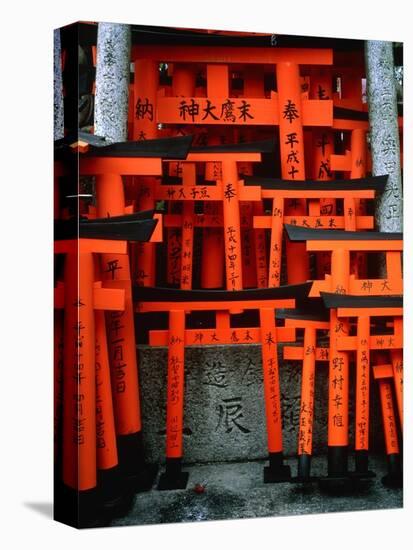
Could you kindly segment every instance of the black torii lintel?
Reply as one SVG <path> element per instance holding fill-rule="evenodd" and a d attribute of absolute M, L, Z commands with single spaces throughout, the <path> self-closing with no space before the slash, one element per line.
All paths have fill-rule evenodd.
<path fill-rule="evenodd" d="M 311 180 L 284 180 L 279 178 L 275 178 L 251 176 L 244 176 L 243 180 L 246 186 L 253 186 L 260 185 L 263 189 L 284 190 L 295 190 L 299 191 L 304 190 L 314 191 L 315 190 L 324 191 L 369 190 L 375 190 L 380 193 L 384 191 L 388 179 L 388 175 L 377 176 L 351 179 L 341 179 L 325 181 Z"/>
<path fill-rule="evenodd" d="M 403 307 L 403 297 L 399 295 L 391 296 L 372 295 L 370 296 L 359 296 L 333 293 L 319 292 L 323 300 L 325 307 L 329 309 L 334 308 L 396 308 Z"/>
<path fill-rule="evenodd" d="M 382 240 L 402 240 L 404 234 L 400 233 L 391 233 L 368 231 L 355 231 L 333 230 L 311 229 L 290 224 L 283 224 L 288 236 L 291 241 L 323 240 L 326 241 L 330 240 L 332 241 L 367 240 L 373 241 Z"/>
<path fill-rule="evenodd" d="M 250 289 L 237 291 L 219 290 L 186 290 L 171 288 L 133 286 L 133 300 L 139 302 L 200 302 L 223 301 L 256 301 L 263 300 L 263 307 L 265 307 L 265 300 L 295 298 L 303 298 L 307 297 L 312 285 L 312 281 L 293 285 L 286 285 L 274 288 L 268 288 Z"/>

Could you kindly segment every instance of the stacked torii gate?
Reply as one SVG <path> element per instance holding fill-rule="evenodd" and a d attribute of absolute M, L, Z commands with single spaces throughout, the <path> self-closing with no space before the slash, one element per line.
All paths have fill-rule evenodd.
<path fill-rule="evenodd" d="M 331 273 L 322 280 L 314 280 L 309 297 L 319 297 L 322 291 L 336 294 L 349 294 L 355 296 L 389 296 L 402 294 L 402 271 L 401 266 L 402 234 L 397 233 L 329 231 L 302 228 L 292 225 L 285 225 L 288 237 L 293 240 L 304 241 L 308 251 L 331 251 Z M 328 434 L 328 476 L 319 482 L 325 487 L 345 485 L 354 482 L 348 472 L 347 460 L 348 450 L 348 396 L 349 368 L 348 355 L 338 348 L 336 335 L 339 331 L 348 334 L 349 326 L 348 319 L 338 319 L 337 309 L 331 307 L 330 312 L 329 396 Z M 385 253 L 386 278 L 372 279 L 358 279 L 355 273 L 350 274 L 350 251 L 381 252 Z M 336 369 L 340 369 L 342 380 L 339 386 L 334 383 Z M 342 408 L 339 422 L 335 413 L 334 405 L 339 402 Z"/>
<path fill-rule="evenodd" d="M 134 98 L 136 109 L 135 139 L 139 137 L 141 123 L 157 121 L 160 125 L 195 125 L 247 127 L 252 126 L 278 126 L 281 158 L 281 174 L 284 179 L 305 179 L 303 126 L 331 127 L 333 123 L 333 105 L 331 100 L 302 99 L 300 65 L 332 65 L 332 49 L 268 48 L 247 47 L 243 48 L 202 46 L 189 48 L 178 46 L 163 47 L 151 45 L 144 48 L 133 47 L 132 58 L 135 62 L 135 79 Z M 193 66 L 206 66 L 206 97 L 179 94 L 168 97 L 164 88 L 156 92 L 159 62 L 173 63 L 174 68 Z M 271 92 L 269 99 L 264 96 L 258 97 L 256 85 L 247 88 L 253 96 L 231 97 L 229 83 L 229 65 L 258 66 L 272 65 L 276 74 L 278 92 Z M 300 282 L 308 278 L 308 267 L 300 258 L 304 257 L 302 245 L 287 244 L 300 250 L 288 255 L 288 283 Z M 286 213 L 299 215 L 303 213 L 304 203 L 299 201 Z M 195 86 L 183 85 L 184 90 Z M 257 82 L 255 77 L 247 80 Z"/>
<path fill-rule="evenodd" d="M 380 358 L 373 367 L 373 375 L 378 385 L 383 424 L 383 428 L 388 466 L 388 472 L 382 479 L 382 483 L 388 487 L 403 487 L 403 477 L 401 457 L 396 415 L 394 404 L 393 391 L 394 383 L 394 372 L 393 365 L 386 364 Z"/>
<path fill-rule="evenodd" d="M 110 370 L 107 348 L 104 311 L 123 311 L 125 307 L 125 289 L 106 288 L 101 280 L 96 254 L 127 254 L 127 240 L 150 240 L 157 223 L 150 212 L 139 216 L 127 216 L 113 220 L 109 218 L 78 223 L 77 219 L 62 220 L 55 225 L 55 254 L 64 254 L 64 280 L 57 283 L 55 290 L 55 309 L 64 309 L 62 332 L 62 352 L 61 371 L 55 380 L 55 384 L 61 384 L 61 446 L 57 451 L 57 464 L 62 468 L 57 473 L 57 485 L 60 489 L 56 503 L 58 516 L 71 509 L 64 500 L 74 503 L 71 512 L 76 514 L 76 500 L 81 511 L 82 524 L 87 525 L 99 516 L 100 512 L 112 512 L 121 506 L 127 491 L 119 470 L 118 447 L 116 439 Z"/>
<path fill-rule="evenodd" d="M 369 470 L 368 465 L 369 437 L 369 404 L 371 352 L 378 351 L 382 354 L 384 350 L 390 350 L 395 356 L 400 357 L 403 348 L 402 305 L 402 296 L 354 296 L 320 292 L 326 308 L 333 308 L 337 310 L 337 319 L 356 318 L 356 333 L 353 337 L 341 331 L 335 333 L 337 351 L 356 351 L 355 428 L 355 471 L 350 474 L 354 479 L 362 479 L 373 477 L 374 473 Z M 392 369 L 391 369 L 394 380 L 398 406 L 401 412 L 403 407 L 402 369 Z M 386 331 L 383 335 L 372 326 L 372 318 L 383 318 L 389 320 L 392 326 L 393 332 Z M 339 400 L 333 403 L 333 417 L 340 418 Z M 338 366 L 334 380 L 341 380 Z"/>
<path fill-rule="evenodd" d="M 261 177 L 245 177 L 246 185 L 260 185 L 262 199 L 272 199 L 271 216 L 254 216 L 254 227 L 258 229 L 271 229 L 271 237 L 268 282 L 269 286 L 279 286 L 281 278 L 281 264 L 283 245 L 283 225 L 288 224 L 309 229 L 313 228 L 329 230 L 333 228 L 349 230 L 374 229 L 374 220 L 373 216 L 360 215 L 356 212 L 355 203 L 358 198 L 369 199 L 374 199 L 376 193 L 383 190 L 387 180 L 387 175 L 369 178 L 361 178 L 357 180 L 338 180 L 325 182 L 315 181 L 298 181 L 290 182 L 283 180 Z M 306 210 L 300 215 L 287 215 L 285 201 L 295 201 L 303 199 L 308 200 L 308 214 Z M 339 216 L 323 212 L 323 201 L 342 198 L 344 205 L 343 215 Z"/>
<path fill-rule="evenodd" d="M 191 290 L 182 290 L 162 288 L 136 287 L 134 294 L 137 312 L 169 312 L 169 329 L 165 331 L 155 331 L 150 334 L 150 345 L 168 345 L 166 444 L 166 469 L 159 482 L 159 490 L 183 488 L 187 485 L 188 474 L 182 471 L 183 447 L 184 373 L 184 355 L 185 345 L 226 344 L 234 343 L 234 330 L 230 324 L 230 314 L 245 310 L 258 310 L 260 319 L 258 327 L 250 327 L 242 330 L 248 332 L 248 338 L 241 342 L 246 344 L 261 343 L 264 380 L 264 395 L 268 438 L 269 466 L 264 469 L 264 482 L 269 483 L 288 481 L 290 477 L 290 467 L 283 464 L 283 454 L 280 393 L 277 348 L 278 337 L 287 342 L 295 339 L 295 329 L 284 329 L 275 325 L 275 309 L 280 308 L 291 308 L 295 306 L 295 299 L 306 297 L 311 283 L 299 284 L 270 289 L 258 289 L 239 291 Z M 194 337 L 194 331 L 185 327 L 185 314 L 194 311 L 216 311 L 216 327 L 203 330 L 204 337 L 201 342 Z M 236 342 L 241 343 L 237 337 Z"/>
<path fill-rule="evenodd" d="M 118 143 L 107 145 L 100 137 L 82 138 L 69 136 L 57 143 L 55 168 L 56 185 L 71 198 L 75 200 L 74 218 L 56 221 L 56 253 L 66 253 L 64 281 L 56 289 L 56 307 L 65 307 L 65 325 L 63 341 L 63 409 L 62 443 L 63 447 L 63 483 L 67 489 L 88 506 L 96 501 L 96 461 L 99 456 L 101 469 L 109 471 L 119 463 L 123 477 L 127 477 L 130 487 L 148 488 L 157 469 L 144 464 L 141 430 L 140 407 L 131 286 L 126 240 L 139 241 L 159 240 L 162 232 L 160 216 L 153 211 L 126 215 L 122 174 L 162 174 L 162 155 L 172 158 L 184 159 L 192 138 L 181 138 L 141 143 Z M 83 196 L 79 191 L 78 174 L 95 176 L 97 219 L 79 219 L 87 209 L 81 206 Z M 102 425 L 111 426 L 110 413 L 116 425 L 116 435 L 110 431 L 105 438 Z M 96 433 L 105 444 L 106 453 L 96 452 Z M 78 387 L 83 391 L 74 412 L 72 400 Z M 97 391 L 95 387 L 95 362 L 97 356 L 100 364 Z M 96 431 L 96 395 L 99 402 L 99 432 Z M 109 309 L 110 315 L 93 314 L 94 309 Z M 92 253 L 98 253 L 103 263 L 102 270 Z M 73 296 L 80 291 L 86 296 L 85 300 Z M 110 381 L 104 366 L 110 364 Z M 77 313 L 80 324 L 70 321 Z M 107 346 L 106 328 L 108 328 L 109 341 Z M 76 438 L 71 429 L 79 431 Z M 77 281 L 78 262 L 79 266 L 79 285 Z M 78 248 L 76 237 L 86 237 L 80 239 Z M 112 239 L 122 239 L 121 244 Z M 114 485 L 109 475 L 109 484 Z M 79 455 L 79 465 L 75 459 Z"/>
<path fill-rule="evenodd" d="M 302 346 L 283 346 L 283 356 L 284 360 L 302 361 L 301 392 L 298 437 L 298 467 L 297 476 L 291 480 L 301 483 L 311 483 L 319 478 L 311 475 L 311 467 L 315 397 L 316 361 L 329 361 L 329 348 L 321 345 L 320 338 L 330 327 L 328 316 L 323 308 L 312 303 L 309 307 L 302 307 L 298 309 L 277 310 L 277 319 L 285 319 L 285 328 L 303 329 L 304 333 Z"/>
<path fill-rule="evenodd" d="M 143 461 L 143 447 L 141 429 L 140 404 L 133 310 L 129 255 L 106 254 L 101 257 L 102 267 L 107 286 L 124 289 L 126 294 L 125 301 L 125 311 L 121 314 L 115 313 L 107 317 L 109 336 L 108 346 L 112 371 L 116 380 L 114 398 L 116 425 L 118 436 L 118 447 L 125 469 L 132 477 L 137 475 Z M 88 150 L 79 157 L 79 175 L 95 176 L 96 208 L 98 216 L 119 216 L 125 213 L 125 194 L 122 176 L 158 176 L 162 174 L 162 158 L 185 159 L 191 142 L 191 137 L 116 143 L 103 147 L 89 146 Z M 158 223 L 156 240 L 161 240 L 162 224 Z"/>
<path fill-rule="evenodd" d="M 238 164 L 242 162 L 260 162 L 262 153 L 273 149 L 273 142 L 255 142 L 257 143 L 201 147 L 193 148 L 189 153 L 186 160 L 182 162 L 182 185 L 156 183 L 154 190 L 155 199 L 173 202 L 180 201 L 184 203 L 182 215 L 170 214 L 165 217 L 165 227 L 182 227 L 181 268 L 180 286 L 183 290 L 192 288 L 193 245 L 195 227 L 222 228 L 222 236 L 224 243 L 226 278 L 225 287 L 230 290 L 240 290 L 244 287 L 243 283 L 240 202 L 245 201 L 259 202 L 261 198 L 260 187 L 245 187 L 238 174 Z M 222 179 L 217 181 L 215 185 L 196 184 L 196 164 L 205 162 L 221 164 Z M 207 214 L 202 216 L 195 214 L 193 205 L 196 201 L 222 203 L 222 215 Z M 222 257 L 216 260 L 222 261 Z M 203 251 L 209 254 L 208 250 Z"/>

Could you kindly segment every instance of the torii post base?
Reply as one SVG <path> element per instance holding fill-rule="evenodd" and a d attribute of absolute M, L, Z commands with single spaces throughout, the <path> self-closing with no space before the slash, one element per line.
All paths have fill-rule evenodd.
<path fill-rule="evenodd" d="M 141 431 L 134 434 L 118 436 L 117 440 L 118 446 L 119 462 L 122 474 L 128 486 L 137 492 L 147 491 L 151 489 L 158 472 L 158 465 L 154 464 L 145 464 L 144 457 L 142 435 Z"/>
<path fill-rule="evenodd" d="M 134 494 L 134 488 L 129 485 L 126 480 L 122 477 L 120 468 L 117 465 L 116 467 L 102 470 L 98 470 L 98 483 L 97 488 L 98 494 L 98 498 L 102 512 L 102 516 L 108 520 L 125 515 L 131 507 Z"/>
<path fill-rule="evenodd" d="M 364 450 L 355 450 L 355 470 L 350 473 L 351 477 L 356 481 L 362 481 L 371 479 L 376 477 L 376 475 L 373 471 L 369 470 L 368 463 L 368 451 Z"/>
<path fill-rule="evenodd" d="M 264 467 L 264 483 L 276 483 L 287 482 L 291 480 L 291 475 L 290 466 L 283 464 L 283 452 L 275 452 L 273 453 L 269 453 L 269 466 Z"/>
<path fill-rule="evenodd" d="M 187 486 L 189 476 L 189 472 L 182 472 L 182 467 L 181 458 L 167 458 L 166 463 L 166 468 L 165 472 L 161 476 L 158 485 L 158 490 L 174 490 L 185 489 Z"/>
<path fill-rule="evenodd" d="M 292 477 L 290 481 L 293 483 L 308 484 L 316 482 L 319 478 L 316 476 L 311 476 L 311 460 L 312 456 L 309 454 L 301 454 L 298 458 L 298 462 L 297 475 L 296 477 Z"/>
<path fill-rule="evenodd" d="M 55 488 L 54 511 L 54 519 L 70 526 L 80 529 L 98 527 L 103 526 L 101 509 L 98 504 L 98 494 L 96 488 L 82 491 L 78 491 L 65 485 L 60 480 Z"/>
<path fill-rule="evenodd" d="M 394 454 L 390 454 L 387 456 L 388 466 L 388 472 L 381 480 L 384 486 L 391 488 L 403 488 L 403 476 L 399 452 Z"/>
<path fill-rule="evenodd" d="M 328 475 L 319 479 L 319 485 L 320 489 L 330 492 L 343 492 L 352 491 L 354 488 L 354 481 L 348 471 L 348 446 L 328 446 Z"/>

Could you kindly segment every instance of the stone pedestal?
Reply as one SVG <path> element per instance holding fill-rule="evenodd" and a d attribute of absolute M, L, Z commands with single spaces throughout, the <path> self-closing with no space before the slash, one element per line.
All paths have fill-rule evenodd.
<path fill-rule="evenodd" d="M 185 350 L 185 404 L 184 427 L 184 462 L 242 461 L 268 457 L 265 421 L 261 350 L 259 345 L 191 347 Z M 149 462 L 164 463 L 166 424 L 166 372 L 167 348 L 153 348 L 143 345 L 138 347 L 141 391 L 142 419 L 145 453 Z M 297 362 L 283 362 L 280 345 L 279 356 L 281 380 L 284 454 L 293 457 L 297 451 L 298 426 L 300 404 L 301 364 Z M 317 363 L 315 398 L 315 413 L 313 449 L 314 454 L 325 454 L 327 437 L 327 385 L 328 363 Z M 383 449 L 380 419 L 376 393 L 372 391 L 371 434 L 372 447 Z M 354 416 L 351 410 L 350 417 L 350 450 L 352 439 Z M 352 382 L 353 388 L 355 367 L 351 366 Z"/>

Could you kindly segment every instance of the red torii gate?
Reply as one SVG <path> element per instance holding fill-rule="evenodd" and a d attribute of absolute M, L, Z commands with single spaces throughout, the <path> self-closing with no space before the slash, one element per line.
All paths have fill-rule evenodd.
<path fill-rule="evenodd" d="M 108 345 L 114 391 L 114 403 L 119 457 L 125 474 L 139 483 L 144 462 L 141 426 L 138 375 L 129 258 L 128 254 L 102 254 L 102 271 L 105 275 L 105 286 L 113 288 L 122 288 L 125 292 L 125 307 L 123 312 L 115 312 L 106 318 L 108 333 Z M 104 146 L 89 145 L 86 153 L 79 157 L 79 175 L 96 175 L 96 208 L 98 217 L 125 215 L 124 187 L 121 176 L 142 175 L 162 175 L 162 157 L 182 159 L 186 157 L 192 138 L 185 137 L 162 140 L 150 140 L 138 142 L 122 142 Z M 153 240 L 160 240 L 162 229 L 159 222 Z M 160 221 L 160 216 L 155 214 Z"/>
<path fill-rule="evenodd" d="M 176 64 L 205 64 L 207 75 L 207 97 L 167 97 L 164 89 L 159 90 L 157 96 L 134 97 L 141 116 L 154 116 L 160 124 L 242 125 L 240 126 L 259 125 L 279 126 L 282 175 L 284 179 L 305 179 L 303 126 L 332 126 L 332 112 L 333 104 L 331 100 L 309 100 L 302 96 L 299 72 L 300 65 L 332 65 L 332 49 L 268 48 L 246 47 L 245 48 L 200 46 L 189 48 L 178 46 L 170 46 L 166 49 L 160 46 L 146 46 L 144 52 L 138 47 L 132 49 L 132 59 L 139 60 L 144 59 L 147 64 L 165 62 Z M 231 98 L 229 92 L 229 64 L 256 65 L 275 65 L 278 92 L 271 92 L 271 98 L 256 97 L 255 85 L 252 88 L 254 97 Z M 303 255 L 302 245 L 290 243 L 296 260 L 288 263 L 288 281 L 293 284 L 307 279 L 308 267 L 300 259 Z M 300 214 L 305 204 L 301 203 L 289 213 Z"/>
<path fill-rule="evenodd" d="M 260 310 L 260 327 L 249 328 L 249 339 L 244 343 L 258 342 L 262 343 L 262 357 L 264 377 L 264 391 L 268 438 L 269 457 L 270 465 L 264 469 L 264 482 L 276 482 L 285 481 L 290 478 L 290 468 L 283 464 L 281 412 L 277 351 L 277 336 L 282 335 L 284 340 L 294 339 L 295 335 L 294 331 L 276 327 L 274 309 L 295 307 L 295 298 L 306 297 L 309 288 L 308 284 L 292 285 L 275 289 L 258 289 L 242 291 L 180 290 L 143 287 L 137 287 L 134 296 L 137 312 L 169 311 L 169 331 L 155 331 L 151 336 L 151 343 L 168 344 L 167 410 L 166 469 L 160 480 L 159 489 L 185 488 L 189 474 L 182 472 L 183 445 L 182 432 L 183 427 L 184 367 L 184 349 L 193 331 L 185 329 L 185 313 L 193 311 L 216 311 L 217 328 L 204 330 L 205 343 L 234 343 L 228 313 L 249 309 Z"/>
<path fill-rule="evenodd" d="M 140 220 L 135 216 L 126 216 L 121 219 L 83 220 L 78 224 L 78 219 L 56 220 L 55 225 L 55 254 L 65 254 L 64 282 L 58 282 L 55 291 L 55 308 L 64 309 L 64 319 L 62 355 L 62 388 L 61 405 L 63 410 L 62 435 L 62 472 L 56 472 L 58 510 L 65 498 L 72 500 L 79 499 L 79 524 L 86 525 L 93 520 L 98 510 L 112 512 L 122 505 L 127 492 L 120 473 L 113 412 L 111 380 L 107 350 L 104 310 L 122 311 L 125 306 L 125 290 L 105 288 L 102 284 L 96 254 L 107 253 L 126 254 L 128 240 L 149 240 L 158 221 L 151 218 L 152 213 L 140 213 Z"/>
<path fill-rule="evenodd" d="M 374 199 L 376 193 L 384 188 L 388 176 L 379 176 L 372 178 L 362 178 L 358 180 L 338 180 L 326 182 L 314 181 L 297 181 L 291 182 L 277 179 L 261 177 L 245 177 L 245 185 L 260 185 L 262 199 L 273 199 L 271 216 L 254 216 L 254 227 L 258 229 L 271 229 L 271 238 L 268 281 L 270 286 L 279 286 L 280 282 L 283 235 L 283 225 L 288 224 L 310 228 L 320 228 L 326 230 L 333 228 L 349 230 L 360 229 L 373 229 L 375 219 L 371 216 L 361 216 L 356 214 L 355 203 L 356 198 Z M 334 199 L 344 199 L 344 212 L 342 216 L 327 214 L 322 212 L 321 200 Z M 308 200 L 309 214 L 305 211 L 300 215 L 289 215 L 285 213 L 285 201 L 290 200 L 294 201 L 302 199 Z"/>
<path fill-rule="evenodd" d="M 314 280 L 309 297 L 318 297 L 320 291 L 356 295 L 402 295 L 402 280 L 401 255 L 403 246 L 402 233 L 384 233 L 376 232 L 309 229 L 292 225 L 284 224 L 289 239 L 295 241 L 306 241 L 306 248 L 308 252 L 331 251 L 331 274 L 320 280 Z M 375 279 L 358 279 L 355 274 L 350 274 L 349 256 L 351 251 L 376 252 L 381 252 L 385 253 L 386 277 Z"/>
<path fill-rule="evenodd" d="M 166 97 L 161 89 L 155 98 L 153 90 L 144 91 L 148 94 L 144 97 L 135 94 L 136 104 L 148 106 L 149 113 L 145 112 L 140 118 L 149 118 L 152 112 L 158 123 L 169 124 L 230 124 L 277 125 L 283 114 L 284 106 L 282 100 L 278 106 L 278 95 L 273 93 L 270 99 L 251 97 L 237 98 L 232 115 L 228 110 L 228 93 L 216 94 L 215 90 L 228 92 L 229 65 L 273 65 L 292 73 L 301 65 L 328 65 L 332 63 L 332 49 L 311 49 L 285 48 L 281 49 L 249 47 L 244 48 L 196 46 L 189 48 L 178 46 L 170 46 L 166 49 L 161 46 L 149 45 L 143 49 L 138 46 L 132 48 L 132 59 L 139 64 L 144 62 L 155 67 L 161 62 L 180 64 L 205 64 L 207 69 L 207 97 L 196 98 L 192 97 Z M 332 119 L 332 103 L 315 100 L 303 100 L 303 108 L 304 124 L 330 126 Z M 216 104 L 227 106 L 218 115 Z M 137 83 L 138 91 L 141 85 Z M 215 106 L 211 100 L 215 99 Z"/>
<path fill-rule="evenodd" d="M 402 294 L 402 280 L 401 263 L 402 237 L 401 233 L 353 232 L 309 229 L 285 224 L 289 239 L 306 241 L 307 250 L 312 251 L 327 250 L 332 252 L 331 267 L 331 275 L 326 275 L 325 280 L 313 282 L 309 297 L 319 297 L 321 291 L 362 296 Z M 328 430 L 328 477 L 320 481 L 324 487 L 347 485 L 351 480 L 348 473 L 347 459 L 348 447 L 348 398 L 349 370 L 348 354 L 338 349 L 335 334 L 341 330 L 348 334 L 349 324 L 347 320 L 338 320 L 336 309 L 332 308 L 330 312 L 330 348 L 329 371 L 329 407 Z M 385 251 L 387 272 L 386 279 L 360 280 L 350 273 L 350 250 L 361 251 Z M 333 381 L 338 368 L 342 378 L 341 385 L 336 387 Z M 342 407 L 340 420 L 334 413 L 334 405 L 338 401 Z"/>
<path fill-rule="evenodd" d="M 328 347 L 317 347 L 317 331 L 329 331 L 330 324 L 325 311 L 318 311 L 302 309 L 294 310 L 277 310 L 277 319 L 285 319 L 285 327 L 304 330 L 303 346 L 283 346 L 283 359 L 288 360 L 297 360 L 302 361 L 301 397 L 298 436 L 298 468 L 297 477 L 291 480 L 303 483 L 312 482 L 318 478 L 311 476 L 311 465 L 315 393 L 315 374 L 316 361 L 329 361 Z"/>
<path fill-rule="evenodd" d="M 107 289 L 95 281 L 93 259 L 93 253 L 126 253 L 126 241 L 104 241 L 96 239 L 73 239 L 55 242 L 55 254 L 66 254 L 64 283 L 59 285 L 55 291 L 55 308 L 64 308 L 63 392 L 62 457 L 62 480 L 68 494 L 73 494 L 73 499 L 79 498 L 80 510 L 87 510 L 90 506 L 95 510 L 97 495 L 96 403 L 95 342 L 95 327 L 94 310 L 100 309 L 120 311 L 124 308 L 125 292 L 121 289 Z"/>
<path fill-rule="evenodd" d="M 181 218 L 185 237 L 183 241 L 181 255 L 182 259 L 181 272 L 183 276 L 192 271 L 184 268 L 192 262 L 193 232 L 195 219 L 191 202 L 196 200 L 221 202 L 223 206 L 223 218 L 225 257 L 226 275 L 226 285 L 228 290 L 239 290 L 243 289 L 242 270 L 241 227 L 239 201 L 261 201 L 260 189 L 256 187 L 246 188 L 238 178 L 237 163 L 242 162 L 260 162 L 262 153 L 272 146 L 271 142 L 256 142 L 258 143 L 200 147 L 191 150 L 182 165 L 200 162 L 209 162 L 222 163 L 222 180 L 218 180 L 216 185 L 195 185 L 195 171 L 192 167 L 191 180 L 185 185 L 172 185 L 156 184 L 154 192 L 157 200 L 177 200 L 188 201 L 192 212 L 185 208 Z M 185 280 L 185 285 L 191 284 L 191 280 Z M 181 287 L 185 287 L 181 278 Z"/>
<path fill-rule="evenodd" d="M 403 346 L 402 315 L 402 297 L 386 296 L 356 296 L 322 293 L 321 294 L 325 306 L 329 309 L 333 308 L 337 310 L 337 319 L 345 319 L 356 318 L 356 334 L 352 336 L 342 331 L 335 332 L 336 346 L 337 350 L 343 352 L 356 351 L 356 381 L 355 404 L 355 471 L 350 474 L 353 478 L 362 479 L 371 477 L 375 475 L 368 468 L 369 432 L 369 405 L 371 350 L 401 350 Z M 388 318 L 393 321 L 393 334 L 372 334 L 371 322 L 373 317 Z M 337 417 L 340 413 L 338 401 L 329 405 L 335 410 L 328 411 L 330 416 L 334 413 Z M 334 379 L 336 382 L 336 387 L 341 378 L 337 378 L 337 372 Z"/>

